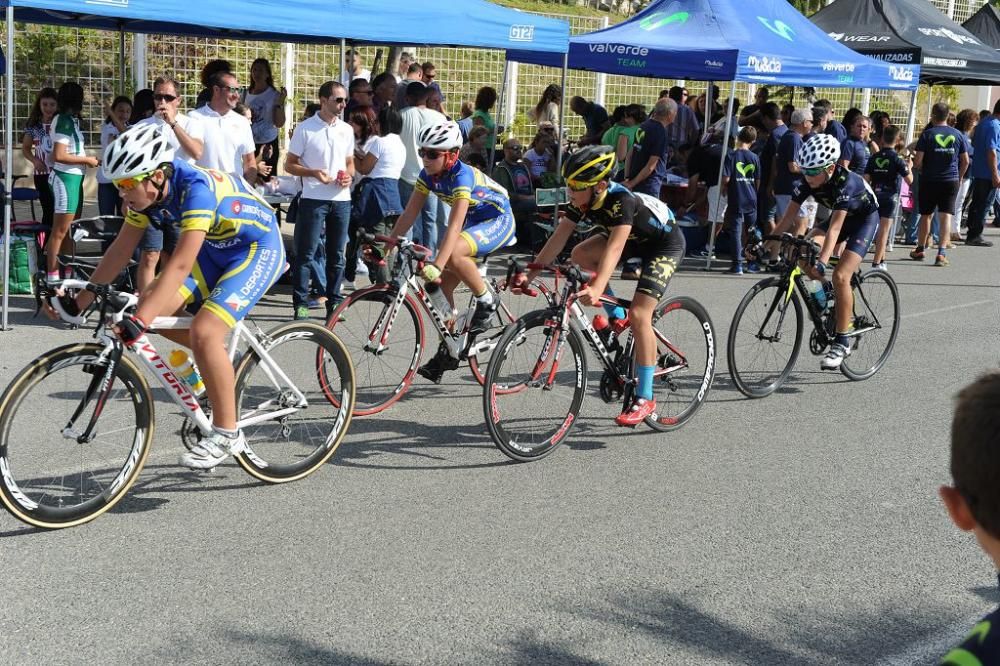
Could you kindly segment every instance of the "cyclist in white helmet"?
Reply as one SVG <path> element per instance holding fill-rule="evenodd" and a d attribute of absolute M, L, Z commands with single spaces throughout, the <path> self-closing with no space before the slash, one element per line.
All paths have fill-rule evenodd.
<path fill-rule="evenodd" d="M 285 269 L 285 254 L 275 213 L 242 178 L 195 166 L 175 157 L 158 125 L 139 125 L 121 134 L 107 147 L 103 162 L 104 172 L 118 190 L 126 206 L 126 222 L 90 278 L 96 283 L 109 283 L 127 264 L 148 226 L 180 226 L 178 246 L 160 273 L 140 296 L 135 313 L 124 318 L 116 332 L 128 346 L 144 340 L 149 323 L 158 316 L 173 315 L 189 304 L 202 304 L 189 330 L 162 331 L 163 335 L 191 349 L 202 374 L 212 409 L 213 432 L 180 458 L 184 466 L 203 469 L 212 468 L 245 446 L 244 434 L 237 429 L 234 370 L 225 347 L 226 336 L 237 321 L 243 319 Z M 84 292 L 64 305 L 75 316 L 94 299 L 90 292 Z"/>
<path fill-rule="evenodd" d="M 850 280 L 872 244 L 879 225 L 879 206 L 875 194 L 863 177 L 837 164 L 840 154 L 840 145 L 834 136 L 819 134 L 810 138 L 800 149 L 797 161 L 804 178 L 796 185 L 790 205 L 773 233 L 780 234 L 792 229 L 802 204 L 810 195 L 819 203 L 833 211 L 829 221 L 813 230 L 813 239 L 822 246 L 820 255 L 813 266 L 806 268 L 812 279 L 826 280 L 831 272 L 827 266 L 838 243 L 847 242 L 837 265 L 832 271 L 832 282 L 835 294 L 836 339 L 828 352 L 821 361 L 821 369 L 836 370 L 851 352 L 851 340 L 849 335 L 853 327 L 853 294 Z M 777 249 L 772 249 L 772 259 L 776 257 Z"/>
<path fill-rule="evenodd" d="M 419 131 L 417 142 L 423 166 L 410 199 L 391 232 L 393 237 L 407 234 L 422 209 L 428 195 L 433 193 L 452 207 L 444 237 L 440 240 L 436 257 L 424 266 L 422 276 L 427 282 L 439 281 L 449 301 L 454 305 L 453 292 L 459 282 L 465 283 L 477 297 L 477 305 L 469 327 L 473 334 L 485 331 L 499 304 L 497 298 L 488 289 L 478 270 L 475 259 L 516 243 L 515 223 L 507 191 L 479 170 L 460 161 L 458 155 L 463 142 L 458 123 L 448 122 L 428 124 Z M 444 371 L 457 368 L 457 362 L 443 345 L 435 356 L 417 372 L 438 384 Z"/>

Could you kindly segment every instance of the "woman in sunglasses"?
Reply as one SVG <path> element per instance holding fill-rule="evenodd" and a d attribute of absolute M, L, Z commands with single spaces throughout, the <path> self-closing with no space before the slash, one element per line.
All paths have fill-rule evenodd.
<path fill-rule="evenodd" d="M 459 282 L 465 283 L 477 298 L 477 305 L 470 324 L 470 333 L 474 335 L 488 329 L 490 320 L 499 304 L 479 273 L 475 259 L 516 243 L 515 223 L 507 191 L 479 170 L 459 161 L 459 151 L 463 143 L 460 129 L 456 122 L 433 123 L 422 128 L 416 139 L 423 165 L 412 195 L 392 231 L 392 237 L 405 236 L 420 213 L 428 196 L 432 193 L 452 207 L 444 237 L 439 243 L 437 255 L 423 267 L 422 277 L 428 282 L 440 280 L 442 290 L 453 305 L 453 291 Z M 443 344 L 436 355 L 417 371 L 423 376 L 439 384 L 444 371 L 458 366 Z"/>
<path fill-rule="evenodd" d="M 850 353 L 850 342 L 848 336 L 853 326 L 853 297 L 851 279 L 871 245 L 879 227 L 879 204 L 876 196 L 867 182 L 859 175 L 837 163 L 841 155 L 840 144 L 833 135 L 818 134 L 805 141 L 796 159 L 804 178 L 797 184 L 790 203 L 774 232 L 779 235 L 791 229 L 797 217 L 799 209 L 808 197 L 812 196 L 817 203 L 833 211 L 829 221 L 813 230 L 813 239 L 823 247 L 815 265 L 807 268 L 807 272 L 813 279 L 825 281 L 829 271 L 827 265 L 838 244 L 847 241 L 832 275 L 835 298 L 836 340 L 820 363 L 823 370 L 836 370 Z M 776 259 L 777 248 L 772 248 L 772 259 Z"/>
<path fill-rule="evenodd" d="M 236 322 L 244 318 L 285 269 L 285 252 L 274 212 L 243 179 L 219 171 L 199 168 L 175 157 L 160 128 L 151 124 L 132 128 L 118 136 L 105 152 L 103 167 L 127 206 L 125 225 L 91 276 L 95 283 L 108 283 L 125 266 L 149 225 L 180 227 L 180 241 L 159 275 L 140 296 L 137 309 L 117 326 L 117 333 L 128 346 L 144 338 L 148 323 L 158 316 L 174 314 L 189 304 L 203 303 L 188 330 L 162 331 L 165 336 L 191 349 L 202 374 L 212 408 L 213 433 L 181 457 L 181 464 L 190 468 L 211 469 L 245 446 L 245 436 L 237 429 L 234 370 L 225 347 L 225 339 Z M 76 298 L 74 310 L 86 307 L 93 298 L 89 291 Z"/>
<path fill-rule="evenodd" d="M 629 311 L 609 305 L 604 306 L 615 328 L 620 331 L 630 322 L 635 336 L 638 387 L 635 400 L 615 420 L 619 426 L 636 427 L 657 410 L 653 395 L 653 379 L 656 360 L 656 341 L 652 326 L 652 315 L 656 305 L 665 293 L 670 279 L 684 256 L 685 240 L 669 208 L 655 197 L 630 191 L 622 185 L 610 180 L 616 161 L 615 149 L 601 145 L 582 148 L 567 158 L 561 170 L 569 189 L 570 206 L 561 213 L 559 225 L 535 259 L 536 263 L 549 264 L 559 255 L 578 223 L 587 218 L 596 228 L 592 236 L 574 247 L 571 257 L 573 262 L 596 273 L 596 277 L 577 294 L 581 302 L 589 306 L 599 306 L 601 294 L 613 295 L 609 285 L 609 279 L 622 257 L 642 257 L 642 269 Z M 525 284 L 531 281 L 537 273 L 532 271 L 527 274 Z"/>

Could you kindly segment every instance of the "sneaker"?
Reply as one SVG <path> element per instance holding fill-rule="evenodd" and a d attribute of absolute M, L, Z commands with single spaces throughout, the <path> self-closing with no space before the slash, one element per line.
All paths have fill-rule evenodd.
<path fill-rule="evenodd" d="M 294 320 L 306 320 L 310 319 L 310 309 L 308 305 L 300 305 L 295 308 Z"/>
<path fill-rule="evenodd" d="M 469 325 L 469 333 L 475 335 L 487 331 L 490 327 L 490 323 L 499 307 L 500 303 L 499 295 L 494 295 L 494 299 L 491 303 L 487 304 L 477 301 L 475 310 Z"/>
<path fill-rule="evenodd" d="M 874 270 L 885 272 L 889 272 L 886 264 L 883 260 L 883 262 L 873 263 L 872 268 Z"/>
<path fill-rule="evenodd" d="M 236 438 L 230 438 L 218 432 L 214 432 L 210 435 L 202 437 L 197 444 L 191 450 L 184 453 L 180 459 L 180 464 L 191 469 L 212 469 L 225 460 L 229 455 L 241 453 L 247 447 L 244 433 L 240 430 Z"/>
<path fill-rule="evenodd" d="M 744 268 L 744 272 L 748 273 L 752 273 L 756 274 L 761 272 L 761 268 L 757 262 L 749 262 Z"/>
<path fill-rule="evenodd" d="M 335 310 L 339 307 L 340 303 L 332 303 L 327 300 L 326 307 L 326 319 L 329 320 Z M 345 322 L 347 317 L 342 313 L 338 315 L 337 322 Z"/>
<path fill-rule="evenodd" d="M 965 245 L 969 246 L 988 247 L 992 247 L 993 245 L 992 241 L 987 241 L 980 236 L 970 239 L 966 239 Z"/>
<path fill-rule="evenodd" d="M 323 296 L 319 296 L 314 298 L 310 298 L 308 301 L 308 305 L 309 309 L 318 308 L 323 305 L 327 302 L 327 297 Z"/>
<path fill-rule="evenodd" d="M 425 364 L 417 369 L 417 373 L 435 384 L 440 384 L 443 374 L 447 371 L 457 369 L 459 364 L 458 360 L 453 358 L 448 351 L 443 342 L 434 356 Z"/>
<path fill-rule="evenodd" d="M 615 418 L 615 424 L 625 427 L 635 427 L 642 423 L 646 418 L 655 414 L 656 406 L 655 400 L 648 400 L 641 398 L 637 398 L 628 409 Z"/>
<path fill-rule="evenodd" d="M 821 369 L 826 370 L 835 370 L 840 367 L 845 358 L 849 356 L 851 352 L 850 348 L 839 343 L 834 343 L 821 362 Z"/>
<path fill-rule="evenodd" d="M 736 265 L 738 266 L 733 266 L 726 272 L 733 275 L 743 275 L 744 273 L 743 267 Z"/>
<path fill-rule="evenodd" d="M 358 257 L 356 265 L 356 275 L 368 276 L 369 272 L 367 265 Z"/>
<path fill-rule="evenodd" d="M 911 259 L 918 261 L 923 261 L 925 258 L 925 254 L 923 249 L 918 247 L 909 253 Z"/>
<path fill-rule="evenodd" d="M 935 261 L 934 266 L 939 267 L 945 267 L 949 265 L 949 261 L 946 255 L 942 254 L 937 254 Z"/>

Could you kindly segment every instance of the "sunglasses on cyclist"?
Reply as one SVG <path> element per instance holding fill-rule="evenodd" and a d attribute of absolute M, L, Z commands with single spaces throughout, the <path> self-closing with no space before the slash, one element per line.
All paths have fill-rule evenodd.
<path fill-rule="evenodd" d="M 801 170 L 804 175 L 809 176 L 818 176 L 826 171 L 827 167 L 819 167 L 815 168 L 802 168 Z"/>
<path fill-rule="evenodd" d="M 178 99 L 178 97 L 174 95 L 164 94 L 155 94 L 153 98 L 155 102 L 160 102 L 164 101 L 169 103 L 174 101 Z"/>
<path fill-rule="evenodd" d="M 129 191 L 135 189 L 143 181 L 149 178 L 153 174 L 141 174 L 141 175 L 114 180 L 112 182 L 117 189 L 121 191 Z"/>
<path fill-rule="evenodd" d="M 568 181 L 567 184 L 568 187 L 571 191 L 578 192 L 584 191 L 594 186 L 592 184 L 588 184 L 580 183 L 573 181 Z"/>
<path fill-rule="evenodd" d="M 435 160 L 445 153 L 442 151 L 434 149 L 429 149 L 419 148 L 418 151 L 418 155 L 422 158 L 429 160 Z"/>

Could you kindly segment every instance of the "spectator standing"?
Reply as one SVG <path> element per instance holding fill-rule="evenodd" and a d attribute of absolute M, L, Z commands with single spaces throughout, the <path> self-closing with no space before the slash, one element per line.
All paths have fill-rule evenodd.
<path fill-rule="evenodd" d="M 964 109 L 957 115 L 955 127 L 962 133 L 970 159 L 970 166 L 960 184 L 954 214 L 954 222 L 950 240 L 955 243 L 962 240 L 960 232 L 963 225 L 963 213 L 968 196 L 971 189 L 972 175 L 972 170 L 971 166 L 974 161 L 974 149 L 971 141 L 971 137 L 978 123 L 978 115 L 973 109 Z"/>
<path fill-rule="evenodd" d="M 420 63 L 412 63 L 409 68 L 406 75 L 403 79 L 397 86 L 395 96 L 395 106 L 400 112 L 408 106 L 407 95 L 408 86 L 414 82 L 422 82 L 423 71 Z"/>
<path fill-rule="evenodd" d="M 894 146 L 900 129 L 892 125 L 883 130 L 882 137 L 883 147 L 868 161 L 864 177 L 871 185 L 878 201 L 880 222 L 878 233 L 876 237 L 873 261 L 873 268 L 886 271 L 885 254 L 888 237 L 898 198 L 899 186 L 899 179 L 903 178 L 908 185 L 914 181 L 908 165 L 895 151 Z"/>
<path fill-rule="evenodd" d="M 317 247 L 325 230 L 326 240 L 326 308 L 328 317 L 341 301 L 340 289 L 345 263 L 345 252 L 351 212 L 350 186 L 354 175 L 354 135 L 349 123 L 339 119 L 347 103 L 347 91 L 339 82 L 329 81 L 320 86 L 318 95 L 321 109 L 314 115 L 298 124 L 288 147 L 285 165 L 286 172 L 302 179 L 302 195 L 299 202 L 293 241 L 295 252 L 292 268 L 293 286 L 293 305 L 296 319 L 308 319 L 310 263 L 314 263 Z"/>
<path fill-rule="evenodd" d="M 50 132 L 53 147 L 52 156 L 53 166 L 50 176 L 50 185 L 54 194 L 54 215 L 53 226 L 46 245 L 46 277 L 49 282 L 60 281 L 58 254 L 74 218 L 78 216 L 82 206 L 83 179 L 87 167 L 96 168 L 100 163 L 96 157 L 86 155 L 83 135 L 80 129 L 81 114 L 84 98 L 83 88 L 77 82 L 69 81 L 61 85 L 57 94 L 57 114 L 52 122 Z"/>
<path fill-rule="evenodd" d="M 750 115 L 760 110 L 769 100 L 769 89 L 765 86 L 761 86 L 757 88 L 754 99 L 754 103 L 744 107 L 740 116 L 741 120 L 745 117 Z"/>
<path fill-rule="evenodd" d="M 132 107 L 132 100 L 125 96 L 119 96 L 114 98 L 104 122 L 101 127 L 101 152 L 102 158 L 109 144 L 120 134 L 128 128 L 128 121 L 131 115 Z M 98 207 L 100 215 L 121 215 L 121 200 L 117 189 L 111 182 L 104 173 L 104 169 L 98 169 L 97 175 L 98 189 Z"/>
<path fill-rule="evenodd" d="M 350 83 L 348 88 L 349 100 L 345 109 L 345 117 L 349 119 L 352 113 L 359 109 L 372 106 L 374 95 L 374 89 L 367 79 L 361 78 L 354 78 Z"/>
<path fill-rule="evenodd" d="M 841 144 L 841 155 L 840 164 L 846 169 L 863 176 L 870 156 L 868 141 L 871 125 L 870 119 L 859 112 L 852 119 L 849 136 Z"/>
<path fill-rule="evenodd" d="M 658 100 L 653 109 L 651 116 L 641 124 L 636 136 L 635 144 L 626 164 L 626 178 L 623 184 L 631 190 L 659 198 L 662 179 L 657 167 L 667 159 L 667 137 L 666 129 L 677 116 L 677 105 L 674 100 L 667 98 Z"/>
<path fill-rule="evenodd" d="M 782 138 L 789 129 L 780 118 L 780 110 L 775 102 L 767 102 L 760 110 L 759 115 L 762 126 L 767 133 L 759 158 L 761 167 L 760 186 L 758 193 L 758 224 L 763 226 L 765 235 L 770 233 L 772 226 L 770 212 L 775 203 L 773 181 L 778 147 Z"/>
<path fill-rule="evenodd" d="M 393 74 L 396 85 L 406 79 L 411 65 L 415 63 L 415 59 L 412 53 L 403 51 L 400 55 L 398 63 L 397 72 Z"/>
<path fill-rule="evenodd" d="M 635 136 L 639 128 L 632 116 L 628 114 L 629 107 L 624 105 L 614 108 L 611 118 L 612 125 L 605 132 L 602 137 L 602 144 L 611 147 L 616 153 L 616 165 L 614 173 L 617 174 L 623 166 L 629 150 L 634 143 Z"/>
<path fill-rule="evenodd" d="M 437 79 L 438 74 L 434 63 L 428 61 L 421 64 L 422 77 L 421 79 L 424 84 L 433 89 L 436 89 L 440 96 L 442 103 L 447 99 L 443 92 Z"/>
<path fill-rule="evenodd" d="M 363 58 L 357 50 L 352 48 L 345 51 L 345 63 L 347 72 L 341 76 L 341 81 L 348 83 L 357 78 L 361 78 L 367 81 L 371 80 L 371 71 L 364 68 Z"/>
<path fill-rule="evenodd" d="M 474 104 L 474 111 L 472 117 L 474 126 L 484 126 L 488 131 L 486 142 L 487 151 L 496 146 L 496 124 L 490 113 L 496 103 L 498 96 L 497 92 L 493 87 L 485 86 L 479 89 L 476 96 Z"/>
<path fill-rule="evenodd" d="M 264 58 L 256 58 L 250 67 L 250 85 L 240 98 L 251 110 L 251 126 L 256 156 L 270 168 L 270 173 L 276 174 L 279 161 L 279 129 L 285 126 L 285 105 L 287 98 L 286 88 L 275 89 L 270 62 Z"/>
<path fill-rule="evenodd" d="M 503 157 L 497 164 L 492 173 L 493 179 L 508 192 L 516 226 L 516 236 L 529 251 L 534 251 L 534 216 L 537 211 L 531 174 L 526 164 L 521 159 L 525 148 L 517 138 L 508 138 L 503 145 Z"/>
<path fill-rule="evenodd" d="M 1000 159 L 1000 100 L 994 105 L 993 114 L 981 121 L 976 129 L 973 139 L 972 186 L 972 200 L 969 210 L 969 230 L 965 241 L 967 245 L 982 246 L 991 246 L 993 242 L 985 240 L 982 236 L 985 220 L 990 208 L 1000 195 L 1000 171 L 997 166 Z"/>
<path fill-rule="evenodd" d="M 572 111 L 583 118 L 586 130 L 584 134 L 578 141 L 579 146 L 599 144 L 602 136 L 608 125 L 609 117 L 605 108 L 595 102 L 590 102 L 579 96 L 574 96 L 569 103 Z"/>
<path fill-rule="evenodd" d="M 130 118 L 127 123 L 131 126 L 137 124 L 141 121 L 153 115 L 156 106 L 154 96 L 154 91 L 149 89 L 141 89 L 135 93 L 132 101 Z"/>
<path fill-rule="evenodd" d="M 438 90 L 433 88 L 429 88 L 426 105 L 430 109 L 438 112 L 448 117 L 444 109 L 440 94 Z"/>
<path fill-rule="evenodd" d="M 743 238 L 744 230 L 756 229 L 757 199 L 757 191 L 759 187 L 760 164 L 757 156 L 748 149 L 756 140 L 756 130 L 752 127 L 748 126 L 741 129 L 737 137 L 736 149 L 729 152 L 725 164 L 721 186 L 726 190 L 727 204 L 724 227 L 729 233 L 732 258 L 730 273 L 742 274 L 744 269 L 743 252 Z M 748 265 L 748 272 L 758 272 L 756 265 Z"/>
<path fill-rule="evenodd" d="M 423 82 L 411 82 L 407 90 L 408 106 L 402 112 L 402 128 L 400 136 L 406 151 L 406 161 L 399 180 L 400 199 L 403 203 L 409 201 L 423 165 L 418 153 L 417 138 L 419 131 L 427 125 L 447 122 L 446 117 L 439 112 L 427 108 L 426 101 L 430 91 Z M 433 250 L 437 247 L 437 204 L 436 197 L 427 196 L 421 214 L 413 226 L 413 240 Z"/>
<path fill-rule="evenodd" d="M 258 176 L 255 154 L 256 149 L 250 124 L 246 118 L 234 111 L 240 97 L 241 89 L 234 74 L 226 72 L 218 72 L 211 77 L 212 97 L 208 104 L 193 111 L 192 116 L 204 125 L 204 148 L 201 158 L 196 161 L 197 166 L 219 170 L 237 177 L 243 177 L 249 183 L 256 183 Z"/>
<path fill-rule="evenodd" d="M 468 141 L 468 137 L 473 125 L 472 115 L 474 110 L 472 102 L 467 100 L 461 103 L 460 112 L 460 119 L 456 122 L 462 134 L 463 141 Z"/>
<path fill-rule="evenodd" d="M 686 104 L 687 95 L 685 89 L 680 86 L 674 86 L 668 90 L 668 97 L 677 103 L 677 115 L 674 122 L 667 129 L 667 141 L 672 154 L 676 153 L 683 149 L 697 145 L 698 141 L 698 123 L 692 108 Z"/>
<path fill-rule="evenodd" d="M 827 117 L 825 129 L 825 133 L 833 136 L 837 138 L 838 142 L 843 143 L 849 134 L 843 124 L 835 119 L 831 102 L 825 99 L 816 101 L 815 106 L 821 106 L 827 109 Z"/>
<path fill-rule="evenodd" d="M 377 115 L 380 115 L 382 110 L 393 104 L 396 90 L 396 82 L 392 74 L 384 72 L 375 77 L 371 83 L 373 94 L 371 104 Z"/>
<path fill-rule="evenodd" d="M 53 225 L 54 197 L 49 181 L 52 162 L 52 147 L 51 126 L 57 111 L 57 91 L 49 86 L 39 91 L 28 117 L 22 140 L 22 155 L 32 163 L 34 183 L 42 210 L 42 223 L 48 225 Z"/>
<path fill-rule="evenodd" d="M 794 192 L 802 179 L 801 171 L 797 163 L 798 155 L 806 137 L 812 132 L 812 112 L 805 109 L 795 109 L 790 118 L 792 125 L 779 140 L 773 169 L 773 189 L 776 206 L 776 219 L 783 219 Z M 797 224 L 793 231 L 796 236 L 805 233 L 808 222 L 808 212 L 803 204 L 799 209 Z"/>
<path fill-rule="evenodd" d="M 912 259 L 920 261 L 924 260 L 924 248 L 930 245 L 931 218 L 937 210 L 939 222 L 939 245 L 935 266 L 947 266 L 949 262 L 945 250 L 950 238 L 950 224 L 960 183 L 969 165 L 969 156 L 960 132 L 947 125 L 949 106 L 940 101 L 932 106 L 931 125 L 921 135 L 916 145 L 915 167 L 921 173 L 918 191 L 920 220 L 917 238 L 917 247 L 910 254 Z"/>
<path fill-rule="evenodd" d="M 200 73 L 200 81 L 203 88 L 199 93 L 195 106 L 196 109 L 206 105 L 212 100 L 213 90 L 211 81 L 215 74 L 222 72 L 228 73 L 232 72 L 232 67 L 228 60 L 216 59 L 208 62 L 202 69 Z"/>
<path fill-rule="evenodd" d="M 556 84 L 549 84 L 544 90 L 540 99 L 533 109 L 529 114 L 531 119 L 539 129 L 543 123 L 550 123 L 554 127 L 559 127 L 559 111 L 562 98 L 562 91 L 560 86 Z"/>

